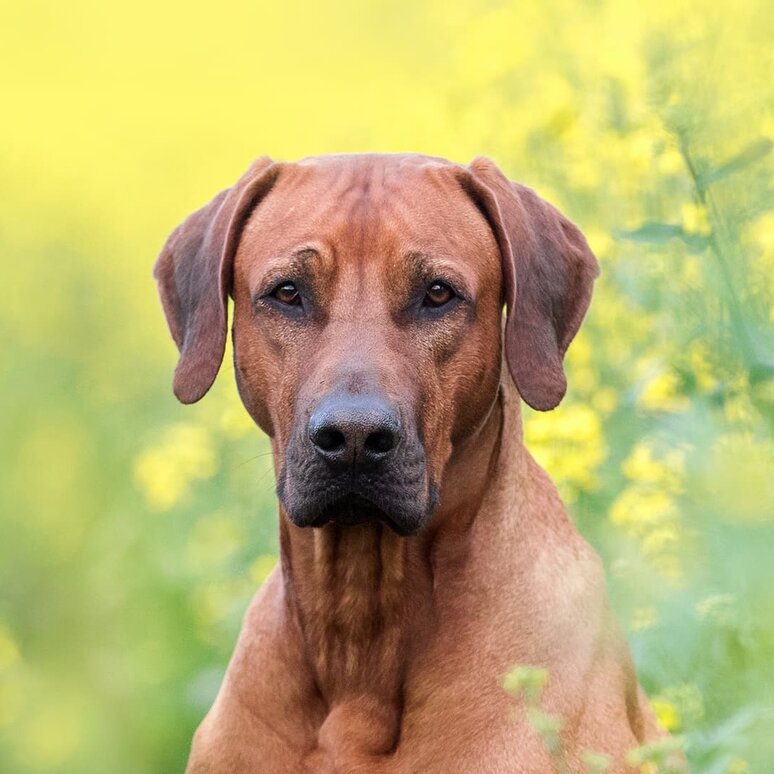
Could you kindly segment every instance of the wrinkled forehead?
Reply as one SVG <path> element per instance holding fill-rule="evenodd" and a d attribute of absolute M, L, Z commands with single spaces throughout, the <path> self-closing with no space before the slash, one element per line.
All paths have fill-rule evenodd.
<path fill-rule="evenodd" d="M 266 262 L 310 248 L 323 251 L 338 265 L 378 266 L 386 271 L 399 270 L 408 256 L 422 255 L 431 260 L 450 261 L 472 273 L 489 265 L 499 265 L 495 241 L 486 220 L 460 184 L 460 168 L 448 161 L 415 155 L 355 155 L 318 157 L 283 166 L 273 190 L 251 216 L 244 231 L 237 261 L 248 273 L 259 272 Z"/>

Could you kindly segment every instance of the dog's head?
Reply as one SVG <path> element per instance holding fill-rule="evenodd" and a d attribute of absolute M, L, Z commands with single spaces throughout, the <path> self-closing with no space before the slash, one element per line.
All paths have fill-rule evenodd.
<path fill-rule="evenodd" d="M 508 181 L 494 164 L 482 158 L 465 167 L 419 155 L 357 155 L 314 158 L 290 165 L 259 159 L 236 184 L 191 216 L 170 236 L 155 266 L 162 302 L 180 357 L 174 380 L 175 395 L 185 404 L 199 400 L 213 383 L 225 351 L 228 294 L 234 297 L 233 341 L 237 382 L 245 406 L 258 425 L 272 437 L 278 464 L 278 493 L 287 516 L 299 526 L 381 520 L 401 534 L 413 534 L 426 524 L 438 500 L 438 485 L 453 450 L 480 429 L 496 400 L 503 348 L 508 368 L 523 400 L 543 411 L 557 406 L 567 389 L 561 360 L 588 307 L 598 266 L 579 230 L 531 190 Z"/>

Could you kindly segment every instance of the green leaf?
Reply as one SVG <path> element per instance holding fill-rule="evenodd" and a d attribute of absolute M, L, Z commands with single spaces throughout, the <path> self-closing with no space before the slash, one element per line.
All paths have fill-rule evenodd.
<path fill-rule="evenodd" d="M 515 697 L 524 697 L 529 704 L 535 705 L 539 702 L 542 692 L 548 681 L 548 670 L 544 668 L 519 665 L 512 668 L 505 677 L 503 686 L 506 691 Z"/>
<path fill-rule="evenodd" d="M 774 148 L 774 143 L 769 138 L 761 138 L 748 146 L 738 154 L 717 168 L 704 173 L 697 182 L 702 189 L 743 169 L 765 157 Z"/>
<path fill-rule="evenodd" d="M 681 225 L 657 222 L 646 222 L 637 229 L 615 232 L 616 237 L 627 239 L 632 241 L 653 244 L 662 244 L 674 238 L 679 238 L 684 242 L 691 252 L 696 253 L 702 252 L 707 247 L 707 238 L 703 235 L 685 232 Z"/>
<path fill-rule="evenodd" d="M 709 240 L 704 236 L 700 234 L 692 234 L 682 233 L 680 237 L 692 253 L 699 253 L 706 249 Z"/>
<path fill-rule="evenodd" d="M 581 759 L 584 764 L 585 768 L 587 774 L 604 774 L 609 768 L 611 761 L 609 756 L 589 750 L 584 750 L 581 754 Z"/>
<path fill-rule="evenodd" d="M 676 237 L 681 237 L 684 231 L 680 225 L 656 222 L 646 222 L 637 229 L 617 232 L 618 236 L 634 241 L 652 243 L 662 243 Z"/>

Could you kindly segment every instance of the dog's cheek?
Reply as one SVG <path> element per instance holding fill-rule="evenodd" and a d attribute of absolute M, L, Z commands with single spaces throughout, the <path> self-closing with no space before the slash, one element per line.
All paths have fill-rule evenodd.
<path fill-rule="evenodd" d="M 451 403 L 445 393 L 443 375 L 431 360 L 420 363 L 415 373 L 418 387 L 418 394 L 412 402 L 418 435 L 424 449 L 427 477 L 426 485 L 440 482 L 442 474 L 451 452 L 451 440 L 450 429 L 454 420 Z"/>
<path fill-rule="evenodd" d="M 249 312 L 244 312 L 245 306 L 239 304 L 239 298 L 236 305 L 233 337 L 235 374 L 240 397 L 248 412 L 260 429 L 275 441 L 279 441 L 283 445 L 289 434 L 289 425 L 295 409 L 295 382 L 294 351 L 283 339 L 275 325 L 266 320 L 259 326 Z"/>
<path fill-rule="evenodd" d="M 272 417 L 273 412 L 263 396 L 271 394 L 265 387 L 270 381 L 261 367 L 257 358 L 237 356 L 235 360 L 235 374 L 238 391 L 241 399 L 248 413 L 260 429 L 273 439 L 275 435 L 275 427 Z"/>
<path fill-rule="evenodd" d="M 452 449 L 451 441 L 447 434 L 443 434 L 438 437 L 435 442 L 432 449 L 427 455 L 426 477 L 425 484 L 425 495 L 428 501 L 428 508 L 432 499 L 434 508 L 437 505 L 438 497 L 438 489 L 443 478 L 443 474 L 447 463 L 451 455 Z"/>
<path fill-rule="evenodd" d="M 259 428 L 273 439 L 279 430 L 276 420 L 277 387 L 280 368 L 273 354 L 267 351 L 260 339 L 260 335 L 254 332 L 250 335 L 241 336 L 235 325 L 234 348 L 234 361 L 236 381 L 240 397 L 246 409 Z"/>
<path fill-rule="evenodd" d="M 463 441 L 478 431 L 486 420 L 497 397 L 502 362 L 499 318 L 473 327 L 463 346 L 444 369 L 442 380 L 447 387 L 446 394 L 451 407 L 451 438 L 453 445 Z"/>

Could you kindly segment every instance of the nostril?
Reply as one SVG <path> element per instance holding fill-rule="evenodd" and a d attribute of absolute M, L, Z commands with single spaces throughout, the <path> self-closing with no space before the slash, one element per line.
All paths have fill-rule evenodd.
<path fill-rule="evenodd" d="M 330 396 L 323 400 L 310 414 L 307 427 L 307 438 L 315 453 L 315 459 L 322 458 L 329 464 L 338 468 L 349 467 L 353 469 L 379 465 L 386 463 L 388 455 L 398 447 L 402 439 L 400 418 L 396 410 L 380 396 L 343 394 Z"/>
<path fill-rule="evenodd" d="M 346 440 L 342 432 L 332 427 L 322 427 L 315 431 L 312 436 L 312 440 L 315 445 L 322 450 L 328 452 L 335 451 L 345 446 Z"/>
<path fill-rule="evenodd" d="M 396 433 L 388 429 L 383 429 L 370 433 L 366 438 L 364 445 L 367 450 L 374 453 L 385 453 L 391 451 L 397 444 L 398 437 Z"/>

